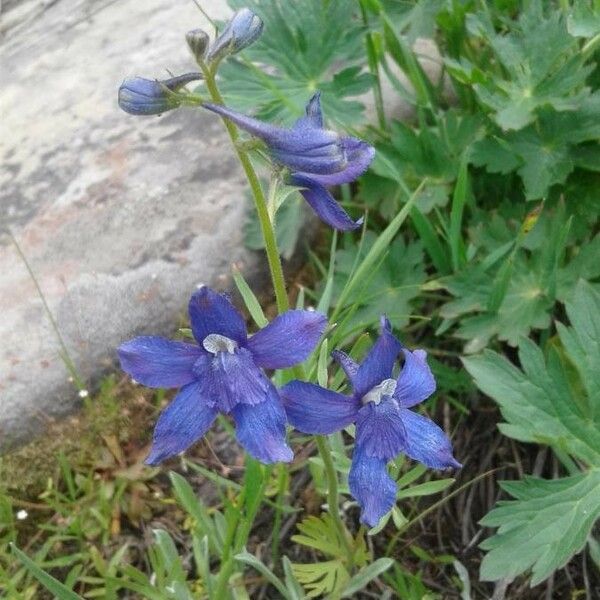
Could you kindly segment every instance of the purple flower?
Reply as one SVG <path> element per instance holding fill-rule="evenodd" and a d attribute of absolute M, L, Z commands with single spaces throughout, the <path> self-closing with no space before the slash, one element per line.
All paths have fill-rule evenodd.
<path fill-rule="evenodd" d="M 263 22 L 257 15 L 247 8 L 243 8 L 234 13 L 219 36 L 214 41 L 207 54 L 207 60 L 211 61 L 220 60 L 225 57 L 239 52 L 243 49 L 250 45 L 259 38 L 263 30 Z"/>
<path fill-rule="evenodd" d="M 264 141 L 273 160 L 292 170 L 287 183 L 302 188 L 301 193 L 314 211 L 326 223 L 337 230 L 351 230 L 360 226 L 362 219 L 355 223 L 328 192 L 325 186 L 336 185 L 353 181 L 367 169 L 374 156 L 374 148 L 364 141 L 351 137 L 344 137 L 331 130 L 324 129 L 320 100 L 320 93 L 316 93 L 307 104 L 305 117 L 301 118 L 289 129 L 275 126 L 237 112 L 224 106 L 207 103 L 203 104 L 204 107 L 227 118 L 252 135 Z"/>
<path fill-rule="evenodd" d="M 182 98 L 174 92 L 193 81 L 202 79 L 202 75 L 198 73 L 189 73 L 161 81 L 137 77 L 125 79 L 118 90 L 118 103 L 121 109 L 128 113 L 135 115 L 156 115 L 178 107 L 182 102 Z"/>
<path fill-rule="evenodd" d="M 382 316 L 382 333 L 360 366 L 341 351 L 332 353 L 345 372 L 353 388 L 353 394 L 349 397 L 307 382 L 291 381 L 280 390 L 289 423 L 302 432 L 316 434 L 330 434 L 355 422 L 356 426 L 355 446 L 349 477 L 350 491 L 361 507 L 361 521 L 373 527 L 395 504 L 396 484 L 387 472 L 387 463 L 402 452 L 429 467 L 439 469 L 462 466 L 453 457 L 451 443 L 443 431 L 429 419 L 409 409 L 428 398 L 435 390 L 435 380 L 426 362 L 426 354 L 423 350 L 407 351 L 392 334 L 389 321 Z M 404 365 L 397 379 L 392 378 L 392 369 L 401 350 L 404 355 Z"/>
<path fill-rule="evenodd" d="M 277 390 L 262 370 L 286 368 L 306 359 L 317 343 L 326 326 L 326 317 L 316 312 L 301 310 L 290 310 L 277 317 L 263 329 L 248 338 L 243 317 L 234 307 L 226 296 L 204 286 L 192 295 L 188 306 L 192 331 L 197 344 L 174 341 L 152 336 L 138 337 L 121 345 L 118 352 L 122 368 L 138 382 L 149 387 L 180 387 L 178 394 L 160 415 L 154 433 L 152 448 L 146 462 L 153 465 L 182 452 L 206 433 L 219 412 L 232 415 L 236 425 L 237 440 L 252 456 L 264 463 L 293 460 L 292 452 L 286 443 L 285 413 Z"/>

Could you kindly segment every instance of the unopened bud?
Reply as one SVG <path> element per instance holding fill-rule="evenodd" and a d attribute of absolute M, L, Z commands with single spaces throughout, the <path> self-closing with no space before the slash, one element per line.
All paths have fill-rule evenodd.
<path fill-rule="evenodd" d="M 181 100 L 174 92 L 192 81 L 202 79 L 202 75 L 198 73 L 189 73 L 161 81 L 137 77 L 125 79 L 119 89 L 118 102 L 121 109 L 128 113 L 135 115 L 155 115 L 176 108 L 181 104 Z"/>
<path fill-rule="evenodd" d="M 214 42 L 209 50 L 207 57 L 208 61 L 215 61 L 238 52 L 250 45 L 261 35 L 263 28 L 263 22 L 257 15 L 247 8 L 243 8 L 235 13 L 227 24 L 222 32 Z"/>
<path fill-rule="evenodd" d="M 203 29 L 195 29 L 190 31 L 186 35 L 186 41 L 193 55 L 197 61 L 203 60 L 209 43 L 209 36 Z"/>

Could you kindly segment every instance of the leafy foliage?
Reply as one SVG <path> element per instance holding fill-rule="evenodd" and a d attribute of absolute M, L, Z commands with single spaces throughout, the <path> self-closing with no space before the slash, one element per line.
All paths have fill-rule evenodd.
<path fill-rule="evenodd" d="M 481 546 L 490 551 L 482 565 L 482 578 L 488 580 L 514 576 L 533 566 L 532 586 L 540 582 L 582 548 L 600 512 L 600 372 L 598 368 L 598 351 L 600 347 L 600 293 L 584 281 L 579 281 L 572 299 L 565 304 L 571 327 L 558 324 L 560 344 L 550 344 L 546 358 L 541 349 L 528 339 L 523 339 L 518 350 L 522 371 L 496 353 L 487 350 L 482 356 L 465 359 L 465 365 L 480 388 L 498 402 L 506 423 L 499 426 L 504 434 L 521 441 L 546 444 L 583 462 L 589 469 L 558 481 L 528 478 L 516 483 L 505 482 L 502 487 L 514 497 L 515 501 L 503 502 L 483 519 L 482 524 L 499 527 L 498 533 Z"/>
<path fill-rule="evenodd" d="M 302 545 L 316 550 L 333 559 L 324 562 L 305 564 L 292 563 L 292 569 L 299 582 L 303 584 L 307 592 L 307 597 L 313 598 L 331 594 L 340 596 L 346 585 L 350 580 L 350 574 L 348 570 L 346 550 L 343 541 L 331 515 L 324 513 L 321 517 L 309 516 L 296 526 L 300 533 L 292 536 L 292 541 Z M 356 538 L 354 545 L 354 563 L 359 567 L 367 564 L 369 557 L 363 538 Z"/>
<path fill-rule="evenodd" d="M 221 68 L 225 96 L 229 104 L 242 110 L 258 110 L 258 116 L 269 119 L 295 120 L 303 112 L 306 101 L 317 90 L 321 90 L 323 108 L 327 118 L 340 125 L 355 126 L 362 121 L 362 103 L 347 98 L 365 93 L 370 89 L 371 78 L 364 70 L 365 61 L 361 27 L 355 18 L 356 4 L 353 0 L 339 0 L 335 2 L 324 2 L 320 0 L 306 0 L 300 3 L 277 0 L 229 0 L 233 8 L 248 7 L 261 17 L 265 23 L 264 32 L 259 41 L 243 54 L 249 60 L 231 60 Z M 269 64 L 269 71 L 265 72 L 256 65 Z"/>

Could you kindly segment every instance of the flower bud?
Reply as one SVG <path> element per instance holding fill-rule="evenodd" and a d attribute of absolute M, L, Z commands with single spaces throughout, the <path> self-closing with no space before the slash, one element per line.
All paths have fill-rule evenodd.
<path fill-rule="evenodd" d="M 175 92 L 188 83 L 202 78 L 201 73 L 189 73 L 161 81 L 137 77 L 125 79 L 119 88 L 118 97 L 118 102 L 121 109 L 130 114 L 137 115 L 156 115 L 178 107 L 182 100 Z"/>
<path fill-rule="evenodd" d="M 193 55 L 197 61 L 202 61 L 209 43 L 209 36 L 203 29 L 195 29 L 190 31 L 186 35 L 186 41 Z"/>
<path fill-rule="evenodd" d="M 263 23 L 261 19 L 249 9 L 243 8 L 235 13 L 227 24 L 222 32 L 214 42 L 209 50 L 207 57 L 208 61 L 217 61 L 229 55 L 235 54 L 251 44 L 261 35 L 263 28 Z"/>

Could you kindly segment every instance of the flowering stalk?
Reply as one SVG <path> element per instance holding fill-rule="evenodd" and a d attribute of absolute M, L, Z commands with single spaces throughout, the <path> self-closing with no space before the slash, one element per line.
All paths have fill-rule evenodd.
<path fill-rule="evenodd" d="M 281 262 L 273 225 L 270 218 L 266 198 L 255 170 L 247 154 L 239 145 L 239 134 L 236 126 L 228 119 L 223 119 L 226 128 L 243 169 L 250 185 L 264 240 L 277 307 L 279 314 L 289 309 L 289 304 Z M 213 101 L 218 104 L 224 104 L 222 96 L 215 81 L 214 72 L 200 61 L 200 66 L 204 74 L 206 87 Z"/>
<path fill-rule="evenodd" d="M 278 312 L 283 312 L 289 308 L 289 304 L 279 251 L 265 195 L 255 170 L 247 154 L 238 144 L 239 136 L 237 127 L 227 118 L 223 120 L 252 190 L 253 197 L 260 223 L 270 269 L 271 278 L 275 294 Z M 339 514 L 339 498 L 337 474 L 333 463 L 329 441 L 326 436 L 316 436 L 317 446 L 325 467 L 328 484 L 328 505 L 346 552 L 349 569 L 352 569 L 354 553 L 349 539 L 349 534 Z M 213 72 L 202 63 L 199 63 L 204 75 L 206 88 L 214 102 L 218 104 L 224 104 L 223 98 L 218 88 Z M 284 494 L 279 494 L 277 500 L 277 513 L 282 511 L 281 502 Z M 303 367 L 296 367 L 295 371 L 301 371 Z M 297 372 L 297 376 L 302 377 L 303 373 Z M 260 493 L 265 493 L 263 487 Z"/>

